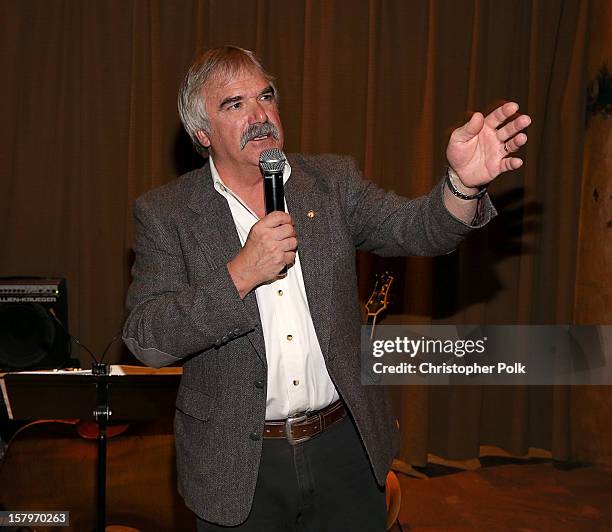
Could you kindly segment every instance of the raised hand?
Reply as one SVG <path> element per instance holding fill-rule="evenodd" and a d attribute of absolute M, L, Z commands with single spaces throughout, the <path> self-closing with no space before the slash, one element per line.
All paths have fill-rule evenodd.
<path fill-rule="evenodd" d="M 511 155 L 527 142 L 527 135 L 522 131 L 532 123 L 529 115 L 520 115 L 501 127 L 504 122 L 518 111 L 519 105 L 514 102 L 508 102 L 497 108 L 485 117 L 480 112 L 476 112 L 467 123 L 453 131 L 450 138 L 446 153 L 449 164 L 457 174 L 465 187 L 475 187 L 486 185 L 503 172 L 517 169 L 524 163 L 521 159 Z"/>

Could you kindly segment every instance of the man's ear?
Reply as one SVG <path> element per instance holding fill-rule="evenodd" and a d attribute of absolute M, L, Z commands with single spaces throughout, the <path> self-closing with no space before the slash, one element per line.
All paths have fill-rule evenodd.
<path fill-rule="evenodd" d="M 199 141 L 203 147 L 208 148 L 212 145 L 209 138 L 206 133 L 202 130 L 198 130 L 197 132 L 196 130 L 196 136 Z"/>

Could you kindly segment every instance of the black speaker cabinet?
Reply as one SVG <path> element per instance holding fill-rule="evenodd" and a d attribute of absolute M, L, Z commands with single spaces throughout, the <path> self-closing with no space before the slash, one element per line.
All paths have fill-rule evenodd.
<path fill-rule="evenodd" d="M 68 333 L 67 292 L 65 279 L 57 278 L 53 279 L 14 277 L 0 279 L 0 370 L 16 371 L 35 369 L 49 369 L 65 367 L 70 361 L 70 341 Z M 52 313 L 57 317 L 62 326 L 53 318 Z"/>

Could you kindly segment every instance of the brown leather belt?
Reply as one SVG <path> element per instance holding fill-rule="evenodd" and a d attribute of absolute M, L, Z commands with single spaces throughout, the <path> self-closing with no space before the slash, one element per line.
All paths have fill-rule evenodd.
<path fill-rule="evenodd" d="M 321 433 L 331 426 L 345 417 L 346 411 L 340 400 L 319 411 L 306 414 L 298 414 L 290 417 L 286 420 L 274 421 L 267 421 L 264 427 L 263 438 L 269 438 L 285 439 L 292 445 L 306 441 L 315 436 Z"/>

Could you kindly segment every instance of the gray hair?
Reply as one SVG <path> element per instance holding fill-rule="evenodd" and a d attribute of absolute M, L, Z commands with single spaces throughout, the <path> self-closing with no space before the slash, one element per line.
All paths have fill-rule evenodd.
<path fill-rule="evenodd" d="M 270 84 L 274 91 L 275 98 L 278 99 L 278 93 L 273 82 L 273 77 L 266 72 L 260 61 L 251 51 L 235 46 L 228 45 L 208 50 L 195 61 L 190 68 L 179 89 L 178 102 L 178 109 L 180 118 L 198 153 L 205 154 L 208 150 L 199 142 L 196 133 L 201 130 L 208 134 L 211 129 L 205 106 L 205 89 L 207 84 L 214 81 L 231 81 L 241 72 L 245 70 L 255 71 L 261 74 Z"/>

